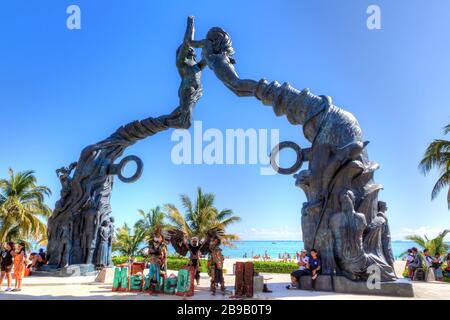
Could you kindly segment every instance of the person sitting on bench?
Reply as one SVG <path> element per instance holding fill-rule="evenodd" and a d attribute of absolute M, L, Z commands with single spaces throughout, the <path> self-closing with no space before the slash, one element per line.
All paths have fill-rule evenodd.
<path fill-rule="evenodd" d="M 318 258 L 318 253 L 316 249 L 311 249 L 311 257 L 309 261 L 311 273 L 312 275 L 312 290 L 315 290 L 315 283 L 318 276 L 321 271 L 321 262 L 319 256 Z"/>
<path fill-rule="evenodd" d="M 32 260 L 31 268 L 39 268 L 46 264 L 47 262 L 46 257 L 46 253 L 43 251 L 45 250 L 41 248 L 40 250 L 39 248 L 39 253 L 37 254 L 31 254 L 30 257 L 31 262 Z"/>
<path fill-rule="evenodd" d="M 286 286 L 287 289 L 300 288 L 300 277 L 304 275 L 308 275 L 311 274 L 309 264 L 309 258 L 307 254 L 306 250 L 302 250 L 297 263 L 299 267 L 299 268 L 291 273 L 291 285 Z"/>

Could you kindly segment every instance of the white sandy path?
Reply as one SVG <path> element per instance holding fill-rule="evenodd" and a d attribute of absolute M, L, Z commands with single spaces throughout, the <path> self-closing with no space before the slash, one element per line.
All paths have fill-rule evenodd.
<path fill-rule="evenodd" d="M 40 276 L 32 276 L 24 279 L 24 284 L 22 292 L 12 293 L 0 292 L 0 299 L 66 300 L 80 299 L 97 300 L 157 300 L 161 299 L 172 300 L 172 299 L 179 300 L 184 298 L 174 296 L 164 295 L 152 296 L 148 294 L 140 293 L 119 293 L 111 291 L 112 287 L 111 283 L 103 284 L 97 284 L 93 283 L 95 277 L 71 277 L 67 278 Z M 312 300 L 320 299 L 325 300 L 355 300 L 368 299 L 372 300 L 389 299 L 415 299 L 413 298 L 403 298 L 342 294 L 326 292 L 314 292 L 302 290 L 288 290 L 284 287 L 290 282 L 288 274 L 262 274 L 266 278 L 272 278 L 266 282 L 273 293 L 260 293 L 256 294 L 255 299 Z M 450 284 L 446 283 L 432 282 L 413 282 L 416 299 L 450 299 Z M 207 274 L 202 273 L 200 287 L 196 288 L 195 295 L 186 300 L 229 300 L 230 296 L 224 296 L 219 293 L 214 297 L 210 295 L 209 288 L 209 279 Z M 226 274 L 225 279 L 228 290 L 232 291 L 234 283 L 234 275 Z M 232 270 L 232 264 L 236 261 L 243 261 L 246 259 L 228 259 L 225 266 L 231 274 Z M 171 273 L 176 273 L 176 271 L 168 271 Z"/>

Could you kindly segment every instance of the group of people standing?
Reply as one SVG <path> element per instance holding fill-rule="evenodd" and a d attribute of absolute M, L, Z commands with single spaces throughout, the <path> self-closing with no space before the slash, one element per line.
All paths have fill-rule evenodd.
<path fill-rule="evenodd" d="M 442 259 L 440 253 L 436 253 L 432 257 L 428 249 L 423 249 L 423 257 L 416 247 L 412 247 L 414 248 L 408 249 L 408 254 L 406 258 L 406 267 L 408 270 L 408 275 L 411 280 L 414 280 L 414 275 L 417 269 L 423 268 L 425 263 L 425 265 L 427 272 L 433 272 L 435 279 L 439 281 L 443 281 L 444 275 L 444 271 L 442 266 L 445 261 L 447 266 L 446 271 L 448 276 L 450 276 L 450 251 L 444 259 Z"/>
<path fill-rule="evenodd" d="M 0 279 L 0 292 L 1 290 L 1 286 L 5 277 L 6 277 L 7 281 L 7 288 L 4 290 L 7 292 L 11 291 L 14 292 L 21 291 L 22 280 L 25 272 L 26 266 L 27 257 L 24 243 L 20 243 L 16 246 L 14 242 L 8 242 L 2 246 L 0 253 L 1 276 Z M 12 278 L 11 274 L 14 268 L 14 273 L 15 285 L 14 290 L 11 286 Z"/>
<path fill-rule="evenodd" d="M 16 292 L 21 291 L 23 277 L 36 268 L 46 264 L 47 262 L 45 250 L 41 248 L 38 253 L 32 253 L 27 255 L 24 241 L 17 243 L 12 242 L 8 242 L 4 243 L 0 243 L 0 264 L 1 268 L 0 285 L 0 291 L 3 291 L 1 288 L 4 279 L 6 278 L 7 282 L 7 287 L 4 291 L 7 292 Z M 13 276 L 15 280 L 15 288 L 11 287 L 12 280 Z"/>

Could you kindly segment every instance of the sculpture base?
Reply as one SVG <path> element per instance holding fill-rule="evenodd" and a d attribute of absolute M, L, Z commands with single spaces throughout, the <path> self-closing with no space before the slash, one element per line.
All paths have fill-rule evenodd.
<path fill-rule="evenodd" d="M 96 275 L 96 270 L 94 265 L 92 264 L 73 264 L 75 265 L 70 265 L 62 268 L 58 270 L 57 275 L 57 276 L 62 277 L 84 276 L 89 276 Z"/>
<path fill-rule="evenodd" d="M 112 267 L 105 267 L 107 268 L 102 268 L 95 279 L 95 282 L 98 283 L 113 283 L 114 275 L 114 268 Z"/>
<path fill-rule="evenodd" d="M 334 291 L 340 293 L 364 294 L 369 295 L 389 296 L 402 297 L 414 297 L 414 292 L 413 287 L 411 282 L 406 279 L 397 279 L 396 281 L 382 282 L 380 283 L 379 288 L 374 288 L 370 289 L 365 281 L 360 282 L 358 281 L 352 281 L 342 276 L 336 276 L 333 278 L 334 282 Z"/>
<path fill-rule="evenodd" d="M 368 288 L 366 281 L 353 281 L 341 276 L 320 275 L 316 280 L 315 286 L 315 290 L 320 291 L 324 291 L 340 293 L 353 294 L 375 295 L 384 296 L 407 297 L 414 297 L 414 293 L 412 283 L 405 279 L 399 279 L 395 281 L 385 282 L 381 282 L 379 288 Z M 302 276 L 300 279 L 300 290 L 312 290 L 312 281 L 310 276 Z"/>
<path fill-rule="evenodd" d="M 57 272 L 58 270 L 57 266 L 55 265 L 43 265 L 37 268 L 38 273 L 39 272 Z"/>
<path fill-rule="evenodd" d="M 319 275 L 315 282 L 315 290 L 318 291 L 326 291 L 333 292 L 334 290 L 333 291 L 332 277 L 328 275 Z M 300 279 L 300 289 L 303 290 L 312 290 L 312 281 L 311 276 L 301 276 Z"/>

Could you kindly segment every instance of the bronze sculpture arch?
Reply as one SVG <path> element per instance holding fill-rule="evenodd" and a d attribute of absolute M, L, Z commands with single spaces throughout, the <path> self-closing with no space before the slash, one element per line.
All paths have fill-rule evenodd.
<path fill-rule="evenodd" d="M 317 249 L 321 255 L 324 274 L 344 276 L 352 280 L 363 280 L 369 277 L 371 268 L 378 267 L 383 282 L 395 280 L 389 226 L 383 203 L 377 199 L 382 186 L 374 182 L 373 175 L 379 164 L 369 159 L 361 129 L 358 122 L 352 114 L 334 105 L 330 97 L 314 95 L 308 88 L 300 91 L 285 83 L 281 85 L 275 81 L 240 79 L 235 70 L 231 38 L 222 28 L 211 28 L 204 40 L 194 40 L 194 21 L 190 16 L 183 44 L 177 49 L 177 67 L 182 80 L 179 91 L 180 104 L 171 114 L 132 122 L 120 128 L 106 139 L 84 149 L 77 164 L 61 175 L 62 191 L 48 224 L 48 244 L 49 263 L 56 266 L 64 266 L 70 264 L 92 264 L 103 266 L 111 264 L 111 257 L 100 257 L 97 253 L 99 227 L 110 218 L 111 208 L 109 203 L 114 175 L 120 172 L 115 162 L 127 147 L 140 140 L 170 128 L 190 128 L 192 110 L 202 94 L 200 79 L 202 69 L 207 65 L 225 85 L 238 96 L 251 96 L 272 107 L 277 116 L 285 115 L 292 125 L 302 125 L 304 135 L 312 146 L 301 151 L 292 143 L 284 143 L 280 147 L 293 147 L 299 155 L 296 164 L 291 168 L 278 171 L 287 175 L 299 170 L 304 160 L 308 162 L 308 168 L 295 174 L 296 183 L 305 193 L 307 200 L 303 205 L 301 220 L 304 244 L 307 250 Z M 202 48 L 201 60 L 197 63 L 194 48 Z M 70 177 L 71 169 L 75 169 L 74 176 Z"/>

